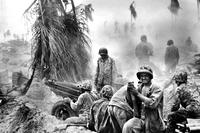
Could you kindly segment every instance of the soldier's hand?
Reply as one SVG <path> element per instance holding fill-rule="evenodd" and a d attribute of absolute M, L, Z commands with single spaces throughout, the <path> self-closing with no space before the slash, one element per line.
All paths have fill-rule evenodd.
<path fill-rule="evenodd" d="M 66 103 L 70 103 L 72 100 L 68 97 L 66 98 L 64 98 L 64 100 Z"/>
<path fill-rule="evenodd" d="M 137 94 L 138 96 L 138 92 L 139 93 L 135 87 L 133 82 L 129 82 L 127 88 L 127 90 L 131 92 L 132 94 L 136 96 Z"/>

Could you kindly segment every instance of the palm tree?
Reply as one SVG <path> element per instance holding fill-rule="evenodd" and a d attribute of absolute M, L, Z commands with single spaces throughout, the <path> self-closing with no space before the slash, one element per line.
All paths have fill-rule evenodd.
<path fill-rule="evenodd" d="M 131 15 L 131 24 L 132 22 L 132 18 L 133 16 L 135 20 L 137 16 L 137 13 L 135 9 L 135 2 L 133 1 L 130 6 L 129 9 L 130 7 Z"/>
<path fill-rule="evenodd" d="M 25 12 L 28 12 L 31 7 L 35 4 L 35 11 L 37 14 L 37 18 L 32 28 L 33 30 L 33 40 L 32 47 L 34 55 L 31 66 L 33 71 L 31 78 L 27 84 L 25 90 L 25 94 L 28 89 L 32 81 L 33 77 L 36 77 L 40 79 L 47 78 L 47 79 L 52 78 L 63 81 L 77 82 L 87 78 L 90 76 L 89 68 L 90 56 L 90 40 L 85 31 L 88 31 L 88 27 L 84 18 L 85 17 L 76 17 L 74 4 L 73 0 L 70 1 L 72 6 L 73 12 L 66 12 L 64 8 L 61 0 L 35 0 L 31 5 Z"/>
<path fill-rule="evenodd" d="M 178 0 L 171 0 L 171 2 L 168 8 L 172 14 L 176 15 L 178 12 L 180 8 L 180 5 Z"/>

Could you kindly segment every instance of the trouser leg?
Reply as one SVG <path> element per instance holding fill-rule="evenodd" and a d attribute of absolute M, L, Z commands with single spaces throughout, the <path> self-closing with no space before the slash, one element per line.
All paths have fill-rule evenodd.
<path fill-rule="evenodd" d="M 142 133 L 144 129 L 143 130 L 144 126 L 144 122 L 140 119 L 135 117 L 131 119 L 126 122 L 123 127 L 122 133 Z"/>

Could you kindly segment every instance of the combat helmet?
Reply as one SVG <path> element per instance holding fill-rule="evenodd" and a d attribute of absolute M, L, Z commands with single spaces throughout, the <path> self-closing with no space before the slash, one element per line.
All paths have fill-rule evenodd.
<path fill-rule="evenodd" d="M 175 81 L 181 83 L 186 83 L 187 81 L 187 79 L 188 75 L 186 71 L 179 71 L 175 73 L 174 78 Z"/>
<path fill-rule="evenodd" d="M 111 86 L 109 85 L 105 85 L 100 92 L 101 95 L 106 98 L 110 99 L 113 95 L 113 90 Z"/>
<path fill-rule="evenodd" d="M 102 55 L 108 55 L 108 50 L 105 48 L 100 48 L 99 50 L 99 54 Z"/>
<path fill-rule="evenodd" d="M 153 73 L 152 69 L 148 66 L 144 66 L 140 67 L 138 72 L 137 73 L 137 77 L 140 81 L 140 77 L 142 73 L 146 73 L 149 74 L 151 80 L 152 78 L 153 80 Z"/>
<path fill-rule="evenodd" d="M 76 87 L 82 88 L 80 89 L 83 91 L 91 91 L 92 90 L 92 86 L 91 81 L 87 80 L 83 82 Z"/>

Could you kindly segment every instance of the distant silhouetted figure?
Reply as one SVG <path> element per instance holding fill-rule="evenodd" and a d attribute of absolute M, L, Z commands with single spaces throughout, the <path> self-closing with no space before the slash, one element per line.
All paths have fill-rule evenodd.
<path fill-rule="evenodd" d="M 167 45 L 167 47 L 165 53 L 165 61 L 166 71 L 169 72 L 174 72 L 176 68 L 177 63 L 178 65 L 179 59 L 179 52 L 177 47 L 173 45 L 175 44 L 174 43 L 173 40 L 168 40 Z"/>
<path fill-rule="evenodd" d="M 141 42 L 137 45 L 135 50 L 135 54 L 138 59 L 139 63 L 139 66 L 148 65 L 149 65 L 150 60 L 150 56 L 154 55 L 153 54 L 153 47 L 151 43 L 147 42 L 147 38 L 146 35 L 142 35 L 141 38 Z"/>

